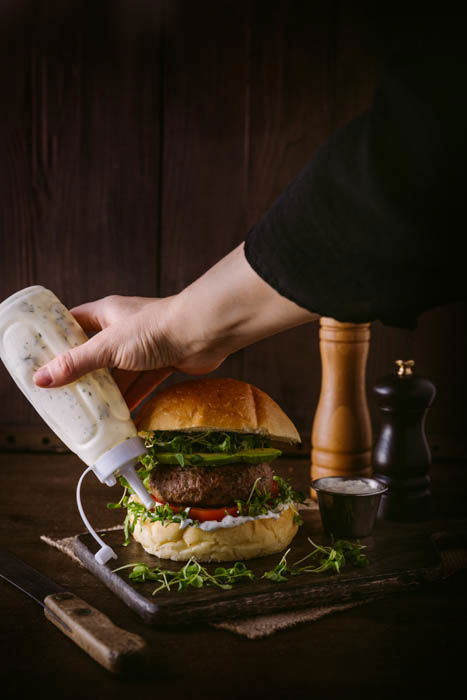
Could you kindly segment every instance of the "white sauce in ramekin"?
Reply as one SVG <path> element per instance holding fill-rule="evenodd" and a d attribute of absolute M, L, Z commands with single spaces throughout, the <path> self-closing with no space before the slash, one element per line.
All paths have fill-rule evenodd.
<path fill-rule="evenodd" d="M 374 485 L 363 479 L 353 479 L 333 477 L 329 478 L 320 478 L 319 489 L 329 492 L 345 494 L 369 494 L 376 491 L 381 490 L 381 484 Z"/>

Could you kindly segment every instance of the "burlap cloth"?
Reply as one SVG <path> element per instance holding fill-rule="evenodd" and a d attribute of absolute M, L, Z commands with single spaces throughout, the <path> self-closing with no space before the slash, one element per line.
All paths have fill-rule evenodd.
<path fill-rule="evenodd" d="M 313 622 L 327 615 L 370 603 L 382 596 L 368 598 L 362 601 L 353 601 L 349 603 L 304 609 L 293 611 L 236 619 L 218 623 L 210 623 L 211 627 L 226 630 L 249 639 L 258 639 L 267 637 L 278 631 L 307 622 Z M 442 578 L 447 578 L 462 569 L 467 568 L 467 548 L 457 547 L 442 550 Z M 72 536 L 58 539 L 45 535 L 41 535 L 41 540 L 51 546 L 56 548 L 71 558 L 80 566 L 84 568 L 74 550 L 79 534 Z M 103 530 L 99 530 L 99 533 L 123 529 L 121 525 Z"/>

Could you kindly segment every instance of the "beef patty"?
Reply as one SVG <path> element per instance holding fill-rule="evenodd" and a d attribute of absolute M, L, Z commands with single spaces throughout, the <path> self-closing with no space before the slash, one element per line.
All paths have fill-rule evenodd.
<path fill-rule="evenodd" d="M 176 505 L 215 507 L 227 506 L 234 503 L 235 499 L 246 500 L 249 496 L 253 485 L 258 478 L 257 488 L 270 491 L 274 484 L 271 466 L 267 463 L 253 465 L 243 464 L 235 464 L 212 467 L 184 467 L 168 465 L 159 465 L 152 470 L 150 481 L 150 492 L 158 500 Z"/>

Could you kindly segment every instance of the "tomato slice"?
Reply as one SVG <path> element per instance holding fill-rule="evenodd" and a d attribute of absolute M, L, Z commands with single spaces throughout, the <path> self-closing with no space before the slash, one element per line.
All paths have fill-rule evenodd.
<path fill-rule="evenodd" d="M 189 515 L 192 518 L 201 522 L 210 521 L 221 521 L 226 515 L 230 515 L 234 517 L 238 515 L 238 510 L 236 506 L 231 507 L 223 507 L 215 509 L 213 508 L 204 508 L 194 507 L 190 508 Z"/>
<path fill-rule="evenodd" d="M 201 522 L 210 521 L 221 521 L 226 515 L 230 515 L 234 517 L 238 515 L 238 510 L 236 506 L 214 508 L 190 507 L 189 516 L 190 517 Z M 188 506 L 178 506 L 169 504 L 174 513 L 178 513 L 186 509 Z M 151 493 L 153 500 L 164 505 L 167 503 L 155 498 Z"/>
<path fill-rule="evenodd" d="M 234 517 L 238 516 L 238 510 L 236 506 L 227 506 L 218 508 L 198 507 L 190 507 L 189 517 L 200 522 L 213 521 L 221 521 L 226 515 L 230 515 Z M 274 481 L 271 487 L 271 494 L 274 499 L 278 496 L 279 490 L 276 482 Z M 178 513 L 186 509 L 188 506 L 178 506 L 169 504 L 174 513 Z M 153 500 L 164 505 L 167 503 L 158 499 L 157 499 L 151 494 Z"/>

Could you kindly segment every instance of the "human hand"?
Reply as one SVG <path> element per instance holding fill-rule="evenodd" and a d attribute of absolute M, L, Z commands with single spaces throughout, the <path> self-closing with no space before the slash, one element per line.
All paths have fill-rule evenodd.
<path fill-rule="evenodd" d="M 85 332 L 94 334 L 89 341 L 58 356 L 35 373 L 34 380 L 38 386 L 52 388 L 67 384 L 93 370 L 104 367 L 113 368 L 113 376 L 131 411 L 137 405 L 176 369 L 192 374 L 203 374 L 213 370 L 224 358 L 223 354 L 203 353 L 197 354 L 192 339 L 183 335 L 183 324 L 176 324 L 177 334 L 168 332 L 169 321 L 174 315 L 172 308 L 175 297 L 159 298 L 131 297 L 112 295 L 93 302 L 83 304 L 70 310 Z"/>
<path fill-rule="evenodd" d="M 161 332 L 158 338 L 157 309 L 158 303 L 165 307 L 168 301 L 139 297 L 108 296 L 102 299 L 73 308 L 71 312 L 87 334 L 96 333 L 87 342 L 58 356 L 35 373 L 34 380 L 41 387 L 54 388 L 68 383 L 93 370 L 104 367 L 114 368 L 113 375 L 130 409 L 137 405 L 145 396 L 172 372 L 168 363 L 169 357 Z"/>
<path fill-rule="evenodd" d="M 194 283 L 175 296 L 158 298 L 111 296 L 75 307 L 71 312 L 86 332 L 96 332 L 90 340 L 56 357 L 35 373 L 34 380 L 38 386 L 52 388 L 66 384 L 97 368 L 112 367 L 114 377 L 130 409 L 134 408 L 157 386 L 175 370 L 191 374 L 206 374 L 217 368 L 229 354 L 255 341 L 291 327 L 305 323 L 318 317 L 281 296 L 258 276 L 247 263 L 243 253 L 243 246 L 239 246 Z"/>

